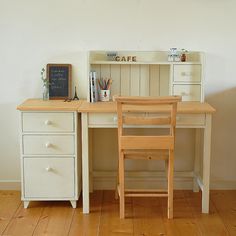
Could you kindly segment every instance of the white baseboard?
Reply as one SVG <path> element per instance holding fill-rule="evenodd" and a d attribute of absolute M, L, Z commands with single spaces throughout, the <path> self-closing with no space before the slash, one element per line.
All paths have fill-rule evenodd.
<path fill-rule="evenodd" d="M 134 188 L 148 188 L 157 187 L 162 188 L 166 187 L 166 180 L 164 172 L 140 172 L 138 173 L 133 171 L 126 173 L 127 185 Z M 102 190 L 115 189 L 116 181 L 116 171 L 93 171 L 93 186 L 95 190 Z M 193 187 L 192 172 L 176 172 L 174 178 L 174 189 L 192 189 Z M 219 190 L 236 190 L 236 181 L 223 180 L 215 179 L 211 179 L 210 189 Z M 20 180 L 0 180 L 0 190 L 21 190 L 21 184 Z"/>
<path fill-rule="evenodd" d="M 165 172 L 139 172 L 134 171 L 126 173 L 127 187 L 132 188 L 166 188 L 166 183 Z M 110 189 L 115 189 L 116 181 L 116 171 L 93 171 L 93 186 L 95 190 Z M 187 189 L 185 190 L 193 189 L 193 172 L 175 172 L 174 177 L 174 188 L 177 189 Z M 221 190 L 232 190 L 232 189 L 236 190 L 236 181 L 224 181 L 217 179 L 211 179 L 210 189 Z"/>
<path fill-rule="evenodd" d="M 20 180 L 0 180 L 0 190 L 21 190 L 21 184 Z"/>
<path fill-rule="evenodd" d="M 166 188 L 167 186 L 166 176 L 165 172 L 141 172 L 134 171 L 130 172 L 126 172 L 126 184 L 128 188 Z M 108 171 L 94 171 L 93 174 L 93 186 L 95 190 L 107 189 L 115 189 L 116 181 L 116 172 Z M 174 188 L 177 189 L 193 189 L 193 178 L 192 180 L 193 173 L 191 172 L 177 172 L 179 173 L 175 173 L 174 182 Z"/>
<path fill-rule="evenodd" d="M 218 190 L 236 190 L 236 181 L 224 180 L 219 180 L 214 179 L 210 181 L 212 182 L 211 183 L 210 185 L 211 189 Z"/>

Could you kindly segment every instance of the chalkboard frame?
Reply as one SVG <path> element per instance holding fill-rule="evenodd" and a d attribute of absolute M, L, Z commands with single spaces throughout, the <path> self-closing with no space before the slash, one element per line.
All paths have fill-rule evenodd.
<path fill-rule="evenodd" d="M 66 96 L 53 95 L 55 96 L 50 95 L 50 88 L 49 91 L 49 99 L 52 100 L 57 100 L 69 98 L 71 97 L 71 81 L 72 69 L 72 65 L 70 64 L 47 64 L 47 78 L 49 82 L 49 88 L 51 83 L 52 78 L 50 78 L 50 72 L 53 68 L 57 68 L 59 67 L 63 68 L 67 68 L 68 72 L 68 78 L 67 76 L 68 83 L 67 81 L 68 85 L 68 89 L 67 94 Z"/>

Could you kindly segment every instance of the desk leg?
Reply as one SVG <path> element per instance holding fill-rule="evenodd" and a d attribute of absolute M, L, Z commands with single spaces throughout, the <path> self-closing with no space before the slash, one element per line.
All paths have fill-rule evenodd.
<path fill-rule="evenodd" d="M 84 214 L 89 213 L 89 155 L 88 136 L 88 117 L 87 113 L 82 113 L 82 173 L 83 191 L 82 189 L 83 197 L 83 212 Z"/>
<path fill-rule="evenodd" d="M 210 173 L 210 161 L 211 143 L 211 118 L 212 120 L 211 114 L 207 114 L 206 117 L 206 125 L 204 131 L 203 158 L 203 182 L 202 201 L 202 213 L 209 213 L 209 197 Z"/>
<path fill-rule="evenodd" d="M 200 171 L 200 145 L 201 131 L 198 127 L 196 130 L 195 128 L 195 152 L 194 165 L 194 169 L 193 186 L 193 192 L 199 192 L 199 188 L 197 180 L 197 176 L 199 175 Z"/>

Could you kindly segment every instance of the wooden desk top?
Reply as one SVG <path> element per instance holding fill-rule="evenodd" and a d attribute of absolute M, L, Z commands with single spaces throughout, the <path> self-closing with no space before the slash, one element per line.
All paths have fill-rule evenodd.
<path fill-rule="evenodd" d="M 179 102 L 178 105 L 177 109 L 177 113 L 194 114 L 210 113 L 214 113 L 216 111 L 215 110 L 212 106 L 207 103 L 195 102 Z M 116 111 L 116 103 L 111 101 L 112 102 L 103 102 L 89 103 L 85 101 L 84 100 L 78 110 L 79 112 L 98 113 L 115 113 Z M 145 111 L 148 112 L 164 112 L 168 110 L 168 107 L 164 106 L 160 106 L 160 107 L 153 109 L 153 107 L 145 107 Z M 136 110 L 138 111 L 136 112 L 140 111 L 142 110 Z"/>
<path fill-rule="evenodd" d="M 79 108 L 82 102 L 81 100 L 78 101 L 64 102 L 64 100 L 52 100 L 44 101 L 41 99 L 27 99 L 27 100 L 18 106 L 17 109 L 23 111 L 78 111 Z"/>
<path fill-rule="evenodd" d="M 64 102 L 64 100 L 54 100 L 44 101 L 41 99 L 28 99 L 16 108 L 22 111 L 76 111 L 86 113 L 116 113 L 116 103 L 112 101 L 110 102 L 104 102 L 88 103 L 87 101 L 83 100 L 67 102 Z M 215 109 L 207 103 L 193 102 L 180 102 L 178 104 L 177 113 L 195 114 L 208 113 L 214 113 Z M 147 112 L 164 112 L 168 110 L 168 107 L 164 106 L 160 106 L 154 110 L 153 107 L 146 107 L 145 110 Z M 143 110 L 136 110 L 137 112 Z"/>

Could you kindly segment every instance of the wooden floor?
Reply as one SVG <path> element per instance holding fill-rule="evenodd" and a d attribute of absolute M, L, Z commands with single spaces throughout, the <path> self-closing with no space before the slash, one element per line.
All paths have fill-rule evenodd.
<path fill-rule="evenodd" d="M 188 236 L 201 235 L 211 236 L 236 235 L 236 190 L 232 191 L 212 191 L 210 198 L 210 214 L 201 214 L 201 193 L 194 193 L 190 191 L 174 191 L 174 220 L 167 220 L 166 198 L 133 198 L 127 199 L 126 208 L 126 219 L 122 220 L 119 219 L 119 208 L 118 201 L 114 199 L 114 191 L 95 191 L 91 196 L 91 213 L 88 215 L 82 215 L 82 205 L 81 200 L 77 209 L 72 209 L 69 202 L 32 202 L 29 209 L 24 209 L 20 199 L 20 192 L 14 191 L 0 191 L 0 235 L 15 236 L 41 235 L 70 236 L 107 236 L 120 235 L 129 236 L 133 235 L 138 236 L 145 236 L 184 235 Z"/>

